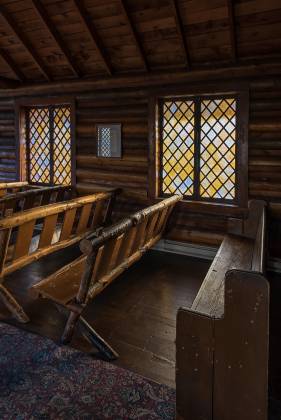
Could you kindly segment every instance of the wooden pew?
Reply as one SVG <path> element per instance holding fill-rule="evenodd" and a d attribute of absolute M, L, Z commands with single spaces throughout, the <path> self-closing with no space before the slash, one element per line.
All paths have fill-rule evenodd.
<path fill-rule="evenodd" d="M 0 199 L 0 218 L 4 217 L 9 216 L 15 212 L 27 210 L 36 207 L 46 205 L 53 203 L 65 201 L 70 199 L 76 197 L 76 191 L 74 187 L 70 186 L 53 186 L 51 187 L 47 187 L 32 189 L 11 194 L 9 194 L 1 198 Z"/>
<path fill-rule="evenodd" d="M 178 196 L 173 196 L 153 206 L 147 208 L 136 213 L 110 228 L 105 230 L 96 238 L 81 241 L 80 248 L 84 255 L 55 273 L 35 285 L 30 289 L 33 296 L 47 298 L 71 312 L 68 319 L 62 338 L 63 343 L 69 342 L 72 338 L 75 326 L 78 321 L 90 340 L 107 358 L 111 360 L 117 357 L 117 353 L 103 340 L 81 315 L 88 301 L 92 299 L 129 267 L 141 258 L 143 254 L 155 244 L 162 236 L 169 216 L 175 205 L 182 197 Z"/>
<path fill-rule="evenodd" d="M 16 182 L 0 183 L 0 198 L 5 196 L 9 194 L 12 194 L 17 192 L 24 191 L 30 189 L 34 189 L 38 188 L 37 186 L 28 184 L 28 182 L 23 181 L 21 182 Z"/>
<path fill-rule="evenodd" d="M 180 308 L 177 317 L 176 357 L 177 418 L 197 420 L 265 420 L 267 416 L 268 350 L 269 285 L 264 275 L 265 235 L 265 203 L 260 201 L 251 201 L 249 215 L 241 227 L 240 235 L 229 234 L 224 239 L 195 299 L 191 309 Z"/>
<path fill-rule="evenodd" d="M 27 322 L 28 318 L 23 309 L 7 289 L 4 285 L 5 276 L 47 255 L 78 242 L 97 229 L 109 223 L 110 221 L 113 204 L 115 197 L 119 190 L 113 192 L 99 193 L 88 196 L 78 198 L 62 203 L 56 203 L 21 212 L 0 220 L 0 298 L 8 308 L 20 322 Z M 42 225 L 42 229 L 37 231 L 38 219 Z M 16 236 L 15 242 L 11 237 Z"/>

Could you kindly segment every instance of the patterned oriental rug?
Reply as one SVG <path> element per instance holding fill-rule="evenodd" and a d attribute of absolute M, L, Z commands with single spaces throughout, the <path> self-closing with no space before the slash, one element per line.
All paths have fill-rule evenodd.
<path fill-rule="evenodd" d="M 116 420 L 137 419 L 151 420 L 158 419 L 175 419 L 175 391 L 167 386 L 158 384 L 126 370 L 105 362 L 93 359 L 88 355 L 65 346 L 59 346 L 50 340 L 27 332 L 6 324 L 0 323 L 0 420 L 15 419 L 19 420 L 72 419 L 86 420 L 112 419 Z"/>

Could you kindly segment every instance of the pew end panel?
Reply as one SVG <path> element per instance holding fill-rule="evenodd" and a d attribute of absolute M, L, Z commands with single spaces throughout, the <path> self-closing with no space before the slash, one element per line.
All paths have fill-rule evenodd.
<path fill-rule="evenodd" d="M 177 419 L 209 420 L 214 419 L 230 420 L 267 419 L 268 348 L 269 320 L 269 286 L 267 280 L 262 274 L 249 271 L 231 270 L 226 273 L 225 282 L 225 289 L 224 314 L 219 318 L 183 308 L 179 309 L 177 319 L 176 353 Z"/>

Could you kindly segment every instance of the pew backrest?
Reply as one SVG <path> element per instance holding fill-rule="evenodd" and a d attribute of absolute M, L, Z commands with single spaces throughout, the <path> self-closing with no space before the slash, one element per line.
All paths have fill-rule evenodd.
<path fill-rule="evenodd" d="M 39 258 L 78 242 L 88 234 L 108 221 L 112 207 L 111 203 L 115 197 L 115 192 L 109 192 L 105 193 L 100 193 L 73 199 L 69 201 L 61 203 L 56 203 L 15 214 L 0 220 L 0 278 L 12 272 Z M 38 230 L 38 223 L 43 227 Z M 12 236 L 15 236 L 15 240 L 11 241 Z"/>
<path fill-rule="evenodd" d="M 28 188 L 29 185 L 28 182 L 9 182 L 5 183 L 0 183 L 0 197 L 2 197 L 6 195 L 7 194 L 17 192 L 22 190 L 26 188 Z"/>
<path fill-rule="evenodd" d="M 32 287 L 31 292 L 32 296 L 41 296 L 52 300 L 62 305 L 66 305 L 73 300 L 82 304 L 93 298 L 98 294 L 117 277 L 135 262 L 160 239 L 165 229 L 167 221 L 175 205 L 182 197 L 180 196 L 173 196 L 145 209 L 135 213 L 113 226 L 104 230 L 98 234 L 88 235 L 87 238 L 81 241 L 80 246 L 83 255 L 70 264 L 64 267 L 60 270 Z"/>
<path fill-rule="evenodd" d="M 71 186 L 54 186 L 50 187 L 45 187 L 27 190 L 7 195 L 4 197 L 0 198 L 0 218 L 12 215 L 13 213 L 26 210 L 31 209 L 35 207 L 42 206 L 54 203 L 59 202 L 65 201 L 75 197 L 76 193 L 75 188 Z"/>
<path fill-rule="evenodd" d="M 83 252 L 88 254 L 86 267 L 90 266 L 91 278 L 87 277 L 87 273 L 84 273 L 84 281 L 86 277 L 89 282 L 86 286 L 87 290 L 87 300 L 92 298 L 96 295 L 114 279 L 135 262 L 142 257 L 145 252 L 156 244 L 160 239 L 165 229 L 167 221 L 175 205 L 183 196 L 177 195 L 172 197 L 165 199 L 159 203 L 139 211 L 132 215 L 115 226 L 106 230 L 97 238 L 92 241 L 88 238 L 82 242 L 80 247 Z M 83 285 L 83 277 L 81 282 Z"/>

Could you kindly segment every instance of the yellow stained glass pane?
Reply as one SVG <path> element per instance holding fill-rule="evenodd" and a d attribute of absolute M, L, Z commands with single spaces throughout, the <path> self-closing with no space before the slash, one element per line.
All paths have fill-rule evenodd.
<path fill-rule="evenodd" d="M 164 101 L 163 108 L 162 133 L 163 150 L 162 157 L 162 192 L 168 194 L 180 193 L 186 196 L 193 195 L 194 189 L 194 137 L 195 133 L 194 126 L 194 101 L 183 101 L 185 100 L 173 101 Z"/>
<path fill-rule="evenodd" d="M 71 112 L 70 107 L 64 106 L 62 107 L 54 108 L 54 184 L 71 185 Z"/>
<path fill-rule="evenodd" d="M 236 192 L 235 184 L 236 180 L 235 172 L 236 166 L 236 100 L 232 98 L 228 99 L 204 100 L 201 103 L 201 132 L 200 155 L 200 196 L 204 198 L 212 198 L 234 200 Z"/>
<path fill-rule="evenodd" d="M 33 108 L 29 110 L 28 124 L 29 128 L 28 132 L 29 138 L 29 174 L 30 182 L 35 183 L 50 183 L 50 135 L 49 112 L 49 108 Z"/>

